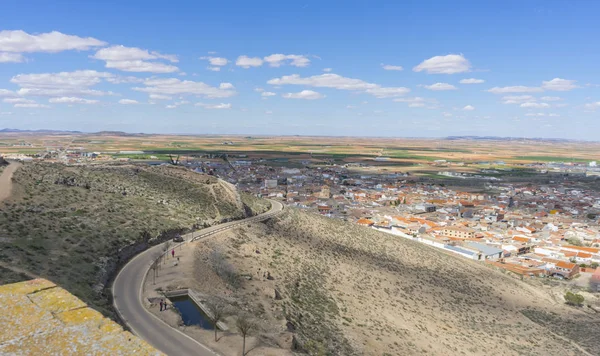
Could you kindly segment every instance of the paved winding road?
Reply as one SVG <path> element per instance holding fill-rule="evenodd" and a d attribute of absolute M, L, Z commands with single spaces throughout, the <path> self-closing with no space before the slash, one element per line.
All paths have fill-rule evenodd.
<path fill-rule="evenodd" d="M 125 265 L 118 274 L 114 281 L 112 288 L 114 307 L 121 318 L 135 335 L 142 338 L 167 355 L 183 355 L 214 356 L 216 353 L 180 331 L 171 327 L 147 310 L 142 299 L 142 290 L 145 277 L 153 261 L 153 256 L 162 251 L 163 245 L 159 244 L 148 249 L 136 256 Z M 194 232 L 194 240 L 205 238 L 218 232 L 232 228 L 253 221 L 264 220 L 283 211 L 283 203 L 271 200 L 272 207 L 268 212 L 247 219 L 229 222 L 218 225 Z M 184 236 L 185 241 L 191 241 L 191 234 Z"/>

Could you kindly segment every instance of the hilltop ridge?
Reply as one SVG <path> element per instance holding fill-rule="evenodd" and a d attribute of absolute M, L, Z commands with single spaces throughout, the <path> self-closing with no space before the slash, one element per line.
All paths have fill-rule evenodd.
<path fill-rule="evenodd" d="M 175 167 L 155 167 L 128 165 L 67 166 L 60 164 L 33 163 L 26 164 L 14 173 L 12 194 L 0 206 L 0 284 L 19 281 L 24 278 L 23 273 L 46 278 L 60 285 L 106 315 L 112 315 L 108 292 L 104 290 L 117 268 L 129 258 L 152 244 L 170 239 L 179 233 L 189 231 L 192 227 L 206 226 L 255 214 L 268 207 L 249 196 L 239 194 L 232 185 L 214 177 Z"/>

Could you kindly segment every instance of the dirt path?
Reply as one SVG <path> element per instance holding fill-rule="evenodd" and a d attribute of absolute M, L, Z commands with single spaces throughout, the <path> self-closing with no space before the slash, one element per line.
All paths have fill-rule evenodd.
<path fill-rule="evenodd" d="M 20 163 L 16 163 L 12 162 L 2 172 L 0 175 L 0 203 L 11 195 L 12 187 L 12 182 L 11 177 L 12 179 L 13 174 L 21 165 Z"/>

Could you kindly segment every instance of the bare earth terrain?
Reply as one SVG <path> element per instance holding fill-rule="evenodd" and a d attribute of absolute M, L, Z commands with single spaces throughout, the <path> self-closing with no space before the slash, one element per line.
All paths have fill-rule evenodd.
<path fill-rule="evenodd" d="M 12 183 L 12 178 L 14 173 L 21 165 L 17 163 L 10 164 L 1 171 L 0 172 L 0 202 L 1 202 L 9 197 L 11 193 L 13 184 Z"/>
<path fill-rule="evenodd" d="M 314 355 L 405 355 L 409 354 L 528 355 L 587 355 L 599 353 L 600 318 L 580 309 L 565 306 L 563 301 L 543 288 L 518 280 L 478 263 L 442 253 L 438 250 L 399 237 L 290 209 L 280 217 L 222 233 L 181 253 L 182 265 L 163 271 L 165 278 L 154 288 L 171 289 L 191 287 L 208 296 L 215 295 L 227 299 L 233 310 L 251 310 L 261 322 L 261 330 L 254 342 L 267 347 L 273 355 L 287 354 L 292 347 L 305 350 Z M 222 278 L 221 267 L 215 265 L 215 253 L 220 254 L 236 271 L 240 279 Z M 224 347 L 232 338 L 226 336 L 221 342 L 210 344 L 226 354 L 235 355 L 235 351 Z M 210 340 L 212 333 L 191 331 L 201 340 Z M 176 324 L 177 314 L 171 314 L 171 322 Z"/>

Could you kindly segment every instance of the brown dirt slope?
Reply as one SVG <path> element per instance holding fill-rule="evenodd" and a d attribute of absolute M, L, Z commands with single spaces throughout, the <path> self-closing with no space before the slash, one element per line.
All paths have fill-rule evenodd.
<path fill-rule="evenodd" d="M 228 296 L 238 308 L 252 310 L 262 322 L 262 341 L 288 348 L 294 344 L 314 355 L 405 355 L 409 354 L 528 355 L 566 355 L 599 354 L 600 342 L 595 337 L 600 329 L 599 318 L 565 305 L 554 299 L 541 287 L 536 287 L 503 274 L 483 265 L 402 238 L 296 210 L 290 209 L 279 217 L 222 234 L 200 245 L 197 252 L 196 277 L 204 293 Z M 219 250 L 240 275 L 252 275 L 252 280 L 243 279 L 242 287 L 234 288 L 218 276 L 209 256 Z M 585 330 L 572 328 L 579 322 L 586 326 Z M 263 278 L 264 272 L 269 272 L 274 280 Z M 277 300 L 275 289 L 281 298 Z M 281 340 L 289 340 L 283 346 Z"/>

